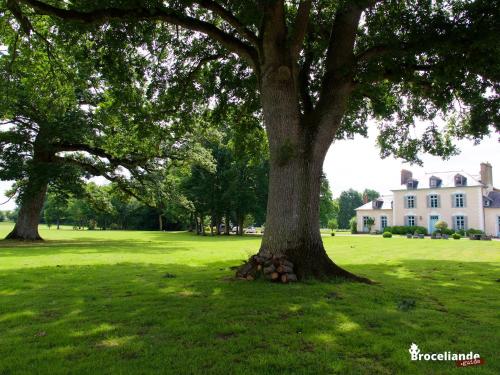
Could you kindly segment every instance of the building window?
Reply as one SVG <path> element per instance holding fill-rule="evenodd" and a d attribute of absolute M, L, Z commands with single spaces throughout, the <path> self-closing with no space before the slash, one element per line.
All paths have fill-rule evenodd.
<path fill-rule="evenodd" d="M 406 216 L 406 225 L 409 226 L 415 226 L 416 224 L 416 220 L 415 216 L 411 215 L 412 216 Z"/>
<path fill-rule="evenodd" d="M 461 193 L 454 195 L 454 207 L 461 208 L 465 207 L 465 195 Z"/>
<path fill-rule="evenodd" d="M 385 216 L 381 216 L 380 218 L 381 226 L 381 230 L 384 230 L 387 226 L 387 217 Z"/>
<path fill-rule="evenodd" d="M 457 230 L 465 230 L 466 228 L 465 221 L 465 216 L 455 216 L 454 219 L 454 229 Z"/>
<path fill-rule="evenodd" d="M 434 208 L 438 208 L 439 206 L 439 196 L 436 194 L 431 194 L 429 197 L 429 207 Z"/>
<path fill-rule="evenodd" d="M 405 198 L 406 202 L 405 206 L 407 207 L 405 208 L 416 208 L 416 197 L 414 196 L 406 196 Z"/>

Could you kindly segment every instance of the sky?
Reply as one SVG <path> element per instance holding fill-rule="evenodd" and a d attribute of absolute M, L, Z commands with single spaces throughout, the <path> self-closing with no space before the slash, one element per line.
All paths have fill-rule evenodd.
<path fill-rule="evenodd" d="M 368 138 L 357 136 L 352 140 L 344 140 L 335 142 L 331 147 L 326 157 L 324 165 L 324 171 L 329 181 L 334 197 L 338 197 L 342 191 L 352 188 L 359 191 L 369 188 L 376 190 L 382 194 L 390 194 L 390 190 L 400 188 L 400 169 L 410 169 L 416 178 L 424 173 L 454 171 L 462 170 L 472 175 L 478 175 L 481 162 L 490 162 L 493 167 L 493 174 L 494 186 L 500 188 L 500 145 L 497 134 L 483 140 L 482 144 L 476 145 L 469 141 L 462 141 L 458 143 L 461 153 L 445 161 L 440 158 L 426 155 L 422 158 L 424 162 L 423 167 L 413 166 L 391 157 L 382 160 L 379 155 L 379 150 L 376 145 L 376 128 L 371 126 Z M 11 210 L 16 206 L 14 200 L 2 205 L 7 199 L 3 193 L 10 187 L 12 182 L 0 181 L 0 211 Z"/>

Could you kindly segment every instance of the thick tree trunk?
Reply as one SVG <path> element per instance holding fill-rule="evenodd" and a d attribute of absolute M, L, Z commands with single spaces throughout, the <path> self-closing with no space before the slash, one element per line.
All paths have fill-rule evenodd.
<path fill-rule="evenodd" d="M 159 232 L 163 231 L 163 215 L 160 213 L 158 216 Z"/>
<path fill-rule="evenodd" d="M 270 170 L 269 195 L 267 210 L 266 227 L 259 254 L 264 256 L 269 254 L 279 257 L 283 256 L 293 263 L 295 273 L 299 279 L 310 278 L 324 279 L 334 277 L 340 277 L 360 281 L 369 281 L 363 278 L 358 277 L 336 265 L 326 254 L 320 233 L 319 214 L 320 179 L 323 160 L 311 160 L 298 156 L 285 166 L 273 165 Z"/>
<path fill-rule="evenodd" d="M 25 240 L 40 240 L 42 239 L 38 231 L 38 226 L 40 218 L 40 214 L 43 206 L 47 190 L 48 183 L 45 179 L 31 178 L 30 179 L 21 199 L 21 205 L 17 221 L 13 230 L 7 235 L 6 239 Z"/>
<path fill-rule="evenodd" d="M 207 234 L 205 233 L 204 220 L 203 215 L 201 215 L 200 218 L 200 228 L 201 226 L 200 232 L 202 236 L 204 236 Z"/>
<path fill-rule="evenodd" d="M 20 197 L 21 202 L 19 214 L 14 229 L 7 235 L 6 239 L 27 240 L 41 240 L 38 230 L 38 226 L 50 178 L 51 166 L 50 164 L 54 155 L 50 148 L 50 144 L 44 139 L 45 135 L 41 129 L 35 140 L 34 144 L 33 159 L 30 164 L 28 171 L 28 180 L 21 193 Z"/>
<path fill-rule="evenodd" d="M 229 214 L 226 214 L 225 219 L 225 224 L 224 231 L 225 235 L 230 235 L 230 223 Z"/>
<path fill-rule="evenodd" d="M 336 265 L 326 254 L 320 233 L 319 210 L 320 180 L 324 158 L 333 139 L 334 131 L 328 130 L 328 126 L 333 127 L 339 123 L 342 115 L 322 117 L 314 119 L 304 117 L 300 112 L 297 95 L 294 67 L 278 59 L 278 63 L 262 66 L 261 95 L 264 117 L 270 148 L 270 165 L 269 190 L 265 231 L 258 255 L 264 257 L 283 257 L 293 263 L 293 270 L 299 279 L 313 278 L 324 279 L 337 277 L 364 282 L 370 282 L 369 280 L 355 275 Z"/>
<path fill-rule="evenodd" d="M 238 234 L 239 236 L 243 236 L 243 231 L 244 217 L 240 215 L 238 219 Z"/>

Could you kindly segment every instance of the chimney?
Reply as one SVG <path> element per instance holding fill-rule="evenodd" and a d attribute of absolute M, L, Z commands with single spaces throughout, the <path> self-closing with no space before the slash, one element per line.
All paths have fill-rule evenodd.
<path fill-rule="evenodd" d="M 480 166 L 480 181 L 484 184 L 488 186 L 492 186 L 493 184 L 492 171 L 492 166 L 490 163 L 486 162 L 487 163 L 481 163 Z"/>
<path fill-rule="evenodd" d="M 403 185 L 407 184 L 408 181 L 412 179 L 412 172 L 404 169 L 402 169 L 401 172 L 401 185 Z"/>
<path fill-rule="evenodd" d="M 365 192 L 363 195 L 363 203 L 365 204 L 369 202 L 368 196 Z"/>

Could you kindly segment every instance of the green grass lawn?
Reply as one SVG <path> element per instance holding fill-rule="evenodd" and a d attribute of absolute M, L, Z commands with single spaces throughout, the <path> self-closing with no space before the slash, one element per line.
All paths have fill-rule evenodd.
<path fill-rule="evenodd" d="M 386 239 L 370 236 L 340 236 L 323 238 L 330 256 L 349 270 L 380 282 L 374 286 L 351 283 L 324 283 L 312 282 L 287 285 L 232 280 L 230 267 L 238 264 L 258 249 L 260 237 L 201 238 L 187 233 L 52 230 L 41 229 L 45 243 L 17 243 L 0 240 L 0 374 L 389 374 L 500 374 L 499 297 L 500 241 Z M 407 351 L 413 341 L 425 352 L 477 352 L 487 361 L 484 366 L 456 368 L 454 362 L 411 362 Z M 397 306 L 407 299 L 415 300 L 415 308 L 403 309 Z M 4 236 L 11 227 L 1 224 L 0 237 Z"/>

